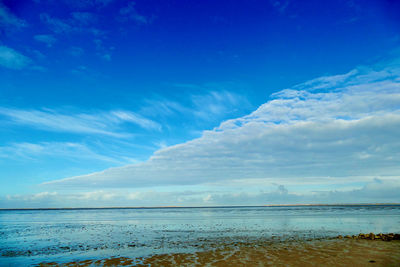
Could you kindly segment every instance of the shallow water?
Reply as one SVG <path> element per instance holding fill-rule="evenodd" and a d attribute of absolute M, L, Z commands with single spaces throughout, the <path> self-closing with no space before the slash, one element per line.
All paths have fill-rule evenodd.
<path fill-rule="evenodd" d="M 47 261 L 67 262 L 73 260 L 93 259 L 114 256 L 138 257 L 161 253 L 178 252 L 188 252 L 207 248 L 218 242 L 243 242 L 261 239 L 273 240 L 318 238 L 372 232 L 400 232 L 400 205 L 384 205 L 380 206 L 308 206 L 286 207 L 235 207 L 213 208 L 174 208 L 140 209 L 89 209 L 67 210 L 0 210 L 0 265 L 27 265 Z"/>

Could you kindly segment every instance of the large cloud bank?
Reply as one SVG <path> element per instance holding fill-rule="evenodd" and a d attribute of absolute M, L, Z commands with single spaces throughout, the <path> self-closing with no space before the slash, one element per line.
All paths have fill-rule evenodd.
<path fill-rule="evenodd" d="M 161 149 L 145 162 L 106 170 L 101 172 L 58 180 L 50 181 L 44 185 L 54 188 L 132 188 L 155 186 L 188 185 L 222 183 L 228 185 L 237 181 L 253 181 L 258 179 L 279 184 L 300 184 L 349 183 L 369 181 L 373 178 L 398 180 L 400 171 L 400 68 L 393 63 L 389 66 L 372 69 L 360 68 L 343 75 L 322 77 L 273 94 L 269 101 L 247 116 L 222 122 L 219 127 L 209 131 L 204 131 L 201 137 L 185 143 Z"/>

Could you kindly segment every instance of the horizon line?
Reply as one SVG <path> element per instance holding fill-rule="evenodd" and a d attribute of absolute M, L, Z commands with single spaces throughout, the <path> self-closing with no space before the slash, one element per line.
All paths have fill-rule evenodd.
<path fill-rule="evenodd" d="M 117 207 L 119 206 L 105 207 L 62 207 L 56 208 L 58 207 L 42 208 L 0 208 L 0 211 L 23 210 L 83 210 L 106 209 L 162 209 L 185 208 L 234 208 L 257 207 L 296 207 L 319 206 L 400 206 L 400 203 L 338 203 L 334 204 L 281 204 L 259 205 L 226 205 L 204 206 L 125 206 Z"/>

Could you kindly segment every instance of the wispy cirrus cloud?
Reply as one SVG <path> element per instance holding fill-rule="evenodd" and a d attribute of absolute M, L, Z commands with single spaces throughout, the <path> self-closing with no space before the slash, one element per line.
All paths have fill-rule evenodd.
<path fill-rule="evenodd" d="M 192 95 L 192 102 L 194 106 L 194 115 L 200 118 L 209 120 L 218 117 L 226 115 L 232 114 L 239 109 L 250 105 L 246 98 L 244 96 L 231 92 L 224 90 L 220 91 L 211 91 L 207 94 L 199 95 Z"/>
<path fill-rule="evenodd" d="M 52 31 L 56 33 L 69 33 L 75 30 L 76 29 L 66 22 L 60 19 L 53 17 L 50 15 L 46 13 L 41 13 L 40 16 L 41 21 L 49 26 Z"/>
<path fill-rule="evenodd" d="M 82 9 L 84 10 L 89 8 L 104 7 L 108 5 L 115 0 L 64 0 L 61 2 L 63 2 L 70 7 L 76 9 Z"/>
<path fill-rule="evenodd" d="M 130 122 L 139 125 L 143 128 L 151 130 L 156 130 L 161 131 L 162 128 L 161 125 L 138 114 L 132 112 L 122 111 L 114 111 L 110 113 L 122 121 L 126 122 Z"/>
<path fill-rule="evenodd" d="M 316 182 L 322 184 L 330 180 L 349 183 L 369 181 L 371 175 L 384 179 L 388 176 L 394 177 L 399 175 L 400 143 L 398 136 L 400 132 L 400 66 L 392 65 L 378 69 L 360 68 L 341 76 L 324 77 L 295 87 L 303 89 L 287 89 L 273 95 L 271 99 L 249 115 L 223 122 L 213 130 L 204 132 L 200 138 L 181 144 L 160 149 L 146 162 L 106 170 L 101 172 L 49 182 L 48 186 L 63 187 L 88 188 L 94 186 L 102 188 L 115 187 L 137 187 L 205 184 L 225 181 L 225 184 L 240 179 L 263 179 L 276 184 L 288 183 L 305 185 Z"/>
<path fill-rule="evenodd" d="M 64 18 L 59 18 L 51 15 L 47 13 L 41 13 L 40 16 L 41 21 L 48 26 L 51 31 L 56 34 L 62 34 L 83 33 L 89 33 L 95 36 L 103 35 L 103 31 L 91 25 L 96 21 L 96 17 L 92 13 L 84 12 L 72 12 L 70 17 Z"/>
<path fill-rule="evenodd" d="M 220 121 L 220 119 L 227 116 L 231 116 L 238 111 L 248 110 L 251 105 L 245 96 L 240 94 L 222 89 L 218 90 L 218 89 L 213 90 L 213 85 L 209 91 L 202 86 L 185 84 L 186 85 L 175 85 L 178 86 L 202 89 L 204 92 L 200 94 L 190 94 L 182 96 L 181 97 L 180 101 L 165 98 L 153 99 L 147 99 L 144 106 L 140 109 L 142 113 L 152 116 L 158 116 L 167 117 L 176 115 L 190 117 L 192 121 L 195 120 L 216 121 Z"/>
<path fill-rule="evenodd" d="M 39 35 L 35 35 L 34 38 L 36 41 L 41 42 L 45 44 L 49 47 L 52 47 L 53 45 L 57 40 L 53 35 L 43 34 Z"/>
<path fill-rule="evenodd" d="M 6 46 L 0 46 L 0 66 L 11 69 L 16 70 L 20 70 L 26 67 L 32 63 L 32 60 L 28 57 L 13 49 Z"/>
<path fill-rule="evenodd" d="M 72 12 L 71 15 L 72 18 L 79 24 L 83 26 L 88 26 L 88 25 L 96 23 L 98 20 L 97 16 L 94 14 L 90 12 Z"/>
<path fill-rule="evenodd" d="M 271 0 L 270 2 L 272 6 L 276 9 L 281 13 L 284 13 L 285 11 L 288 7 L 290 3 L 290 1 L 288 0 Z"/>
<path fill-rule="evenodd" d="M 69 48 L 67 52 L 71 55 L 75 57 L 79 57 L 81 56 L 85 53 L 84 49 L 80 47 L 73 46 Z"/>
<path fill-rule="evenodd" d="M 121 130 L 121 125 L 124 123 L 132 123 L 149 130 L 159 130 L 162 128 L 159 124 L 140 115 L 129 111 L 116 111 L 88 114 L 90 113 L 69 113 L 46 109 L 38 110 L 30 110 L 6 108 L 0 108 L 0 114 L 5 119 L 12 123 L 34 127 L 41 130 L 50 131 L 65 132 L 81 134 L 83 133 L 90 134 L 97 134 L 118 137 L 128 137 L 130 134 Z"/>
<path fill-rule="evenodd" d="M 105 46 L 102 40 L 100 39 L 95 39 L 94 42 L 96 50 L 96 54 L 101 58 L 107 61 L 110 61 L 111 59 L 111 51 L 115 48 L 113 47 L 109 47 Z"/>
<path fill-rule="evenodd" d="M 139 14 L 135 6 L 136 4 L 135 2 L 131 1 L 125 6 L 119 9 L 119 15 L 121 15 L 117 18 L 121 21 L 128 21 L 132 20 L 140 24 L 147 24 L 151 23 L 154 19 L 154 16 L 150 16 L 150 17 Z"/>
<path fill-rule="evenodd" d="M 90 148 L 86 145 L 81 143 L 65 142 L 45 142 L 33 143 L 24 142 L 20 143 L 12 143 L 8 145 L 4 146 L 0 146 L 0 159 L 4 158 L 16 160 L 34 160 L 39 158 L 43 159 L 45 157 L 53 157 L 51 158 L 60 157 L 69 160 L 83 160 L 81 159 L 90 160 L 96 160 L 114 163 L 120 163 L 122 162 L 114 158 L 101 153 L 95 151 Z"/>
<path fill-rule="evenodd" d="M 2 28 L 6 29 L 10 26 L 17 28 L 20 28 L 25 27 L 28 25 L 26 21 L 22 19 L 19 18 L 15 15 L 1 2 L 0 3 L 0 28 Z"/>
<path fill-rule="evenodd" d="M 178 114 L 187 114 L 191 112 L 190 108 L 187 107 L 180 103 L 179 102 L 168 99 L 163 98 L 161 99 L 148 99 L 145 101 L 145 105 L 141 108 L 141 112 L 155 117 L 160 116 L 166 117 L 171 116 Z"/>

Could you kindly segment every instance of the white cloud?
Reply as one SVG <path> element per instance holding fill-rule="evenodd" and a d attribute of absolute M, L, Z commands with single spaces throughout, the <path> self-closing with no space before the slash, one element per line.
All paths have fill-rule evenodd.
<path fill-rule="evenodd" d="M 372 176 L 384 177 L 389 176 L 400 176 L 400 117 L 400 69 L 397 65 L 378 70 L 357 69 L 344 75 L 320 78 L 295 87 L 303 89 L 287 89 L 273 95 L 272 99 L 247 116 L 223 122 L 220 126 L 211 131 L 204 131 L 202 137 L 185 143 L 161 149 L 155 152 L 147 162 L 109 169 L 101 172 L 49 182 L 47 186 L 80 188 L 99 187 L 137 187 L 206 184 L 220 182 L 227 184 L 239 179 L 260 179 L 279 184 L 289 183 L 303 185 L 334 180 L 338 183 L 366 182 Z"/>
<path fill-rule="evenodd" d="M 0 146 L 0 159 L 5 158 L 14 160 L 33 160 L 38 158 L 49 157 L 55 158 L 60 157 L 64 159 L 77 160 L 93 160 L 109 162 L 116 163 L 121 163 L 121 162 L 110 156 L 105 153 L 100 153 L 94 151 L 84 144 L 68 142 L 50 142 L 30 143 L 24 142 L 22 143 L 13 143 L 6 146 Z"/>
<path fill-rule="evenodd" d="M 111 114 L 123 121 L 130 122 L 137 124 L 146 129 L 161 130 L 161 125 L 151 120 L 147 119 L 140 115 L 132 112 L 122 111 L 113 111 Z"/>
<path fill-rule="evenodd" d="M 97 18 L 95 14 L 88 12 L 75 12 L 71 13 L 72 18 L 78 23 L 83 26 L 87 26 L 93 23 L 95 23 L 97 22 Z"/>
<path fill-rule="evenodd" d="M 22 69 L 28 66 L 31 62 L 29 58 L 25 56 L 13 49 L 5 46 L 0 46 L 0 66 L 11 69 L 18 70 Z"/>
<path fill-rule="evenodd" d="M 81 9 L 85 10 L 90 8 L 103 7 L 104 7 L 114 1 L 112 0 L 64 0 L 62 1 L 73 9 Z"/>
<path fill-rule="evenodd" d="M 142 15 L 138 13 L 135 7 L 136 3 L 131 1 L 125 6 L 120 9 L 120 16 L 118 19 L 122 21 L 132 20 L 135 21 L 140 24 L 148 24 L 152 22 L 154 18 L 155 17 L 149 17 Z"/>
<path fill-rule="evenodd" d="M 204 121 L 217 123 L 221 121 L 221 118 L 231 117 L 240 112 L 242 113 L 250 108 L 250 104 L 245 96 L 225 90 L 223 84 L 209 84 L 204 85 L 186 84 L 173 84 L 174 87 L 194 88 L 204 92 L 201 94 L 181 95 L 179 102 L 169 99 L 162 98 L 156 99 L 146 100 L 146 105 L 141 108 L 140 112 L 149 116 L 166 118 L 169 117 L 178 116 L 182 122 L 184 117 L 192 124 L 196 122 L 204 122 Z"/>
<path fill-rule="evenodd" d="M 35 35 L 34 38 L 36 41 L 41 42 L 45 44 L 49 47 L 51 47 L 57 40 L 54 36 L 50 35 L 43 34 L 41 35 Z"/>
<path fill-rule="evenodd" d="M 27 25 L 26 21 L 23 20 L 14 15 L 1 1 L 0 3 L 0 27 L 6 29 L 10 26 L 12 26 L 17 28 L 26 27 Z"/>
<path fill-rule="evenodd" d="M 329 76 L 324 76 L 307 81 L 294 87 L 294 89 L 299 90 L 305 89 L 306 90 L 311 91 L 309 90 L 331 89 L 339 87 L 343 85 L 350 80 L 356 76 L 359 71 L 357 70 L 353 70 L 349 72 L 345 74 L 344 74 Z M 371 74 L 368 75 L 371 76 Z"/>
<path fill-rule="evenodd" d="M 198 117 L 204 119 L 211 120 L 222 115 L 226 115 L 231 114 L 239 109 L 249 105 L 246 98 L 240 95 L 231 92 L 225 91 L 212 91 L 205 95 L 192 95 L 192 101 L 194 105 L 194 114 Z"/>
<path fill-rule="evenodd" d="M 82 33 L 89 33 L 95 36 L 103 35 L 104 33 L 103 31 L 97 28 L 90 26 L 92 24 L 96 21 L 96 16 L 90 13 L 86 12 L 73 12 L 70 17 L 66 18 L 60 18 L 52 16 L 46 13 L 40 13 L 40 20 L 49 27 L 50 30 L 56 34 L 61 34 Z"/>
<path fill-rule="evenodd" d="M 41 193 L 26 195 L 8 195 L 6 198 L 9 200 L 15 200 L 15 199 L 27 201 L 28 200 L 32 201 L 42 199 L 46 199 L 46 200 L 50 197 L 52 197 L 57 196 L 57 192 L 39 192 Z"/>
<path fill-rule="evenodd" d="M 76 133 L 85 133 L 106 135 L 116 137 L 126 137 L 130 134 L 122 132 L 120 127 L 122 123 L 133 123 L 143 128 L 159 130 L 162 127 L 157 123 L 132 112 L 124 111 L 115 111 L 89 114 L 87 113 L 74 113 L 70 114 L 47 109 L 39 110 L 28 110 L 5 108 L 0 108 L 0 114 L 12 122 L 18 124 L 32 126 L 42 130 Z"/>
<path fill-rule="evenodd" d="M 191 112 L 193 111 L 177 102 L 171 100 L 165 99 L 157 100 L 151 99 L 153 100 L 146 100 L 146 104 L 145 106 L 141 108 L 141 113 L 147 114 L 151 116 L 164 116 L 166 117 L 178 114 L 184 114 L 193 113 Z"/>
<path fill-rule="evenodd" d="M 9 195 L 5 197 L 0 197 L 0 208 L 9 207 L 17 208 L 72 207 L 117 207 L 168 206 L 194 206 L 237 205 L 260 205 L 283 204 L 313 204 L 373 203 L 399 203 L 400 197 L 398 193 L 400 189 L 400 181 L 396 180 L 384 180 L 374 179 L 368 181 L 365 185 L 342 190 L 330 190 L 298 193 L 293 191 L 282 185 L 278 184 L 273 187 L 265 188 L 259 188 L 259 190 L 253 191 L 243 188 L 239 190 L 181 190 L 163 191 L 157 190 L 135 191 L 123 189 L 119 190 L 99 190 L 73 193 L 69 192 L 65 193 L 57 192 L 43 192 L 35 194 L 15 195 Z M 229 184 L 224 186 L 229 188 Z"/>
<path fill-rule="evenodd" d="M 48 25 L 54 33 L 69 33 L 75 30 L 73 26 L 72 26 L 68 23 L 67 22 L 57 18 L 53 17 L 46 13 L 41 13 L 40 16 L 41 21 Z"/>
<path fill-rule="evenodd" d="M 282 185 L 277 185 L 276 189 L 271 191 L 251 192 L 244 191 L 237 193 L 227 192 L 229 193 L 211 193 L 208 201 L 215 205 L 253 205 L 276 204 L 332 204 L 355 203 L 397 203 L 400 201 L 400 197 L 397 192 L 400 190 L 400 182 L 395 180 L 389 180 L 379 183 L 370 180 L 366 185 L 348 190 L 328 190 L 324 191 L 300 193 L 292 192 Z"/>
<path fill-rule="evenodd" d="M 111 61 L 111 51 L 114 50 L 114 47 L 108 47 L 104 46 L 103 41 L 99 39 L 95 39 L 94 41 L 94 45 L 95 43 L 97 53 L 96 54 L 103 59 L 107 61 Z"/>
<path fill-rule="evenodd" d="M 102 57 L 103 59 L 107 61 L 111 61 L 111 55 L 109 54 L 104 54 Z"/>
<path fill-rule="evenodd" d="M 284 13 L 288 6 L 289 6 L 290 2 L 291 1 L 285 0 L 270 0 L 271 5 L 275 8 L 281 13 Z"/>
<path fill-rule="evenodd" d="M 85 51 L 82 48 L 74 46 L 72 47 L 68 50 L 68 52 L 69 54 L 76 57 L 79 57 L 83 55 Z"/>

